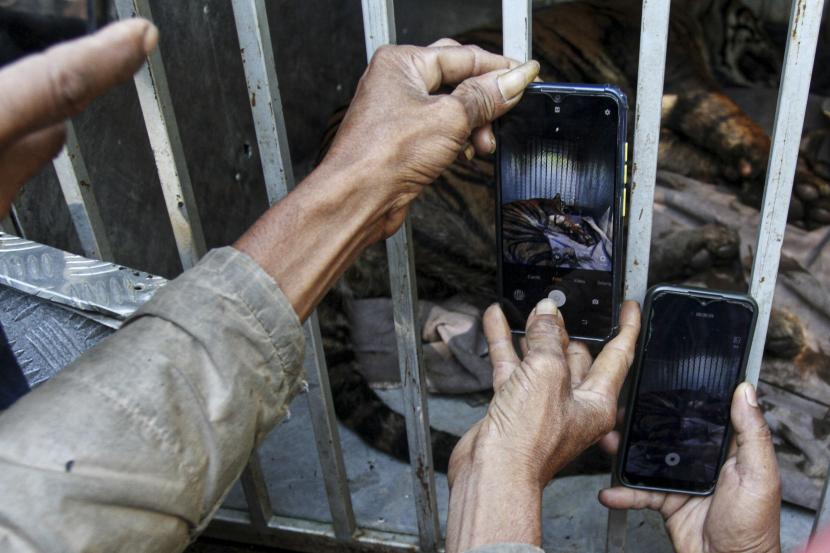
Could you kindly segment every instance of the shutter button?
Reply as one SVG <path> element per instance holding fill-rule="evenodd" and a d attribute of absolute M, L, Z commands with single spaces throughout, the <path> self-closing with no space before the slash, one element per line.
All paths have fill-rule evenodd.
<path fill-rule="evenodd" d="M 549 292 L 548 297 L 550 299 L 555 303 L 557 307 L 561 308 L 566 302 L 566 295 L 560 290 L 556 289 Z"/>

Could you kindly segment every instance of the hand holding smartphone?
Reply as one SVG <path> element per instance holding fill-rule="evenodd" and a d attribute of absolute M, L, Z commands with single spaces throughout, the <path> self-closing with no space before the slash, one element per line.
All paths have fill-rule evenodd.
<path fill-rule="evenodd" d="M 499 144 L 497 170 L 497 228 L 500 299 L 511 329 L 521 333 L 533 307 L 546 296 L 552 299 L 561 311 L 571 338 L 601 342 L 609 339 L 616 333 L 622 290 L 623 235 L 622 230 L 625 177 L 626 98 L 620 90 L 611 86 L 535 83 L 529 86 L 517 106 L 498 121 L 495 129 Z"/>
<path fill-rule="evenodd" d="M 744 379 L 750 341 L 754 331 L 758 307 L 749 296 L 700 289 L 661 285 L 653 288 L 647 294 L 642 320 L 643 324 L 633 369 L 633 385 L 622 444 L 618 457 L 618 475 L 622 484 L 629 487 L 701 495 L 710 494 L 714 489 L 720 469 L 726 457 L 730 434 L 729 428 L 731 399 L 738 384 Z"/>

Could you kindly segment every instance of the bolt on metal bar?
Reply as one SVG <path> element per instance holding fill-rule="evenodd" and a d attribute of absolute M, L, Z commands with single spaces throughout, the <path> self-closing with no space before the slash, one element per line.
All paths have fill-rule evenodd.
<path fill-rule="evenodd" d="M 812 530 L 812 534 L 816 534 L 819 530 L 830 526 L 830 472 L 825 480 L 822 494 Z"/>
<path fill-rule="evenodd" d="M 243 490 L 248 506 L 251 522 L 255 529 L 262 531 L 266 530 L 273 514 L 267 487 L 262 470 L 259 453 L 254 450 L 240 478 Z"/>
<path fill-rule="evenodd" d="M 749 354 L 746 379 L 754 385 L 758 382 L 777 277 L 780 258 L 797 161 L 817 42 L 822 18 L 824 0 L 793 0 L 791 10 L 787 43 L 772 138 L 772 144 L 766 177 L 756 251 L 751 274 L 750 293 L 759 306 L 758 319 Z"/>
<path fill-rule="evenodd" d="M 502 9 L 503 55 L 522 62 L 528 61 L 532 53 L 532 0 L 503 0 Z"/>
<path fill-rule="evenodd" d="M 400 229 L 386 241 L 401 380 L 411 471 L 421 551 L 428 552 L 438 551 L 441 538 L 437 507 L 430 430 L 417 310 L 417 296 L 411 225 L 408 217 Z M 394 5 L 392 0 L 362 0 L 364 31 L 368 61 L 381 45 L 395 43 Z"/>
<path fill-rule="evenodd" d="M 267 15 L 265 0 L 233 0 L 232 4 L 263 170 L 269 203 L 273 205 L 287 194 L 294 185 L 294 178 L 284 121 L 275 62 L 275 57 Z M 318 319 L 315 311 L 304 324 L 306 339 L 305 372 L 310 387 L 307 396 L 315 439 L 335 535 L 339 539 L 351 539 L 355 534 L 356 526 L 326 365 Z"/>
<path fill-rule="evenodd" d="M 64 147 L 53 163 L 64 197 L 85 257 L 113 261 L 112 249 L 104 228 L 97 202 L 91 187 L 91 182 L 75 131 L 72 120 L 66 122 L 66 139 Z"/>
<path fill-rule="evenodd" d="M 174 110 L 160 48 L 156 48 L 148 57 L 147 61 L 136 74 L 134 80 L 157 169 L 167 210 L 183 269 L 191 268 L 206 251 L 206 245 Z M 119 19 L 139 16 L 152 21 L 152 15 L 149 0 L 114 0 Z"/>
<path fill-rule="evenodd" d="M 670 0 L 643 1 L 641 27 L 631 183 L 625 278 L 625 298 L 637 300 L 642 305 L 647 287 L 648 271 L 651 241 L 653 208 L 660 130 L 660 124 L 670 10 Z M 623 510 L 609 510 L 606 543 L 606 553 L 621 553 L 625 551 L 627 523 L 627 512 Z M 618 485 L 616 478 L 612 475 L 612 485 Z"/>

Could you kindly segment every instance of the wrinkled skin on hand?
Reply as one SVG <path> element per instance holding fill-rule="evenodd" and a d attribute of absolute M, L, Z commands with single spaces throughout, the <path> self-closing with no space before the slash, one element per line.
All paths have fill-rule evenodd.
<path fill-rule="evenodd" d="M 704 497 L 646 491 L 619 487 L 603 490 L 600 494 L 600 501 L 609 508 L 626 509 L 649 509 L 657 511 L 663 516 L 671 540 L 677 553 L 780 553 L 780 506 L 781 502 L 780 479 L 770 430 L 758 405 L 754 387 L 744 382 L 737 389 L 733 397 L 731 417 L 735 434 L 728 458 L 721 470 L 714 494 Z"/>
<path fill-rule="evenodd" d="M 453 453 L 449 475 L 451 480 L 466 461 L 465 457 L 483 449 L 504 459 L 510 459 L 511 466 L 543 486 L 565 465 L 613 429 L 616 421 L 618 394 L 634 355 L 634 348 L 639 330 L 639 310 L 635 302 L 627 302 L 622 310 L 620 334 L 602 350 L 594 363 L 584 343 L 569 341 L 562 316 L 552 303 L 545 302 L 536 307 L 528 319 L 526 335 L 527 352 L 521 360 L 514 349 L 507 321 L 498 305 L 491 306 L 484 315 L 484 326 L 494 370 L 494 397 L 485 417 L 466 433 Z"/>
<path fill-rule="evenodd" d="M 486 415 L 463 436 L 452 454 L 448 475 L 451 490 L 447 537 L 447 552 L 461 551 L 488 543 L 513 542 L 539 544 L 541 539 L 541 494 L 544 487 L 559 470 L 592 444 L 607 440 L 616 420 L 618 395 L 633 357 L 640 324 L 640 312 L 636 302 L 625 302 L 621 313 L 619 334 L 605 346 L 594 362 L 584 344 L 569 341 L 562 316 L 552 301 L 545 299 L 535 308 L 528 319 L 524 357 L 520 358 L 514 348 L 509 326 L 499 306 L 491 306 L 485 314 L 483 322 L 494 373 L 494 396 Z"/>
<path fill-rule="evenodd" d="M 485 51 L 475 46 L 462 46 L 450 39 L 443 39 L 428 47 L 402 46 L 384 46 L 377 50 L 359 84 L 354 98 L 325 160 L 331 166 L 345 168 L 368 164 L 376 169 L 378 180 L 389 184 L 382 187 L 368 187 L 364 192 L 368 205 L 383 204 L 382 212 L 388 217 L 382 233 L 389 236 L 403 221 L 410 203 L 424 186 L 431 184 L 461 153 L 469 158 L 476 153 L 492 153 L 496 148 L 490 122 L 506 112 L 518 102 L 524 89 L 538 75 L 539 63 L 532 61 L 522 64 Z M 440 87 L 455 87 L 448 94 L 438 94 Z"/>

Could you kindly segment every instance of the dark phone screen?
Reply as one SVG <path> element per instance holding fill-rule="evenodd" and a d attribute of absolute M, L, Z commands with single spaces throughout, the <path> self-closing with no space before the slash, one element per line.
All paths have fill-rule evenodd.
<path fill-rule="evenodd" d="M 532 93 L 528 91 L 518 105 L 502 119 L 499 127 L 501 209 L 502 303 L 512 329 L 524 329 L 528 315 L 538 301 L 547 296 L 557 302 L 571 334 L 601 338 L 607 337 L 613 329 L 612 312 L 613 286 L 615 206 L 618 145 L 619 106 L 612 97 L 580 94 Z"/>
<path fill-rule="evenodd" d="M 713 487 L 723 457 L 730 415 L 731 398 L 740 379 L 754 314 L 751 303 L 732 300 L 694 297 L 684 294 L 665 292 L 653 297 L 650 319 L 645 328 L 647 332 L 629 428 L 622 475 L 627 484 L 703 492 Z"/>

